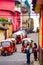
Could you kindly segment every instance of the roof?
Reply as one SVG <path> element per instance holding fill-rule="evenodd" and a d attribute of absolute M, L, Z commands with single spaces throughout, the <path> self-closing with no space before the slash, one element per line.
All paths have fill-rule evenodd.
<path fill-rule="evenodd" d="M 19 35 L 20 35 L 24 34 L 24 36 L 26 32 L 23 30 L 13 33 Z"/>
<path fill-rule="evenodd" d="M 25 38 L 22 40 L 31 40 L 31 38 Z"/>
<path fill-rule="evenodd" d="M 12 22 L 5 22 L 7 21 L 1 22 L 0 20 L 0 24 L 11 24 L 12 26 Z"/>
<path fill-rule="evenodd" d="M 15 38 L 7 38 L 9 39 L 5 39 L 8 40 L 15 40 Z"/>
<path fill-rule="evenodd" d="M 31 42 L 31 38 L 25 38 L 22 40 L 29 40 L 27 41 Z"/>
<path fill-rule="evenodd" d="M 7 39 L 5 40 L 0 41 L 3 42 L 7 42 L 7 41 L 11 42 L 12 41 Z"/>
<path fill-rule="evenodd" d="M 13 34 L 21 35 L 22 33 L 23 32 L 19 31 Z"/>
<path fill-rule="evenodd" d="M 0 25 L 0 30 L 8 30 L 8 28 L 4 27 L 5 26 Z"/>

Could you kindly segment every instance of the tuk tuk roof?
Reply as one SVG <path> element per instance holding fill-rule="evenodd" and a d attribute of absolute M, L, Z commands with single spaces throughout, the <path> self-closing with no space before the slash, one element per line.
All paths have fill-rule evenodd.
<path fill-rule="evenodd" d="M 17 32 L 13 34 L 20 35 L 23 33 L 20 31 Z"/>
<path fill-rule="evenodd" d="M 3 42 L 7 42 L 7 41 L 11 42 L 12 41 L 7 39 L 5 40 L 0 41 Z"/>
<path fill-rule="evenodd" d="M 15 41 L 14 45 L 15 43 L 16 45 L 16 41 L 15 38 L 9 38 L 6 40 L 10 40 L 12 42 L 13 41 L 14 42 Z"/>
<path fill-rule="evenodd" d="M 15 40 L 15 38 L 9 38 L 6 40 Z"/>
<path fill-rule="evenodd" d="M 13 34 L 20 35 L 24 33 L 25 34 L 24 32 L 26 31 L 22 30 L 20 31 L 19 31 Z"/>
<path fill-rule="evenodd" d="M 22 40 L 28 40 L 31 44 L 31 38 L 25 38 Z"/>
<path fill-rule="evenodd" d="M 14 33 L 13 33 L 12 37 L 16 38 L 16 35 L 23 35 L 23 37 L 26 33 L 26 31 L 25 30 L 22 30 L 18 31 Z"/>

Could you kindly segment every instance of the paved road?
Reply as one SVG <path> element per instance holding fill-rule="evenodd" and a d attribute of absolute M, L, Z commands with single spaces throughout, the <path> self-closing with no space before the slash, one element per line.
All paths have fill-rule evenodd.
<path fill-rule="evenodd" d="M 25 65 L 26 63 L 26 54 L 22 53 L 21 52 L 21 44 L 19 45 L 17 45 L 17 49 L 18 49 L 16 53 L 13 53 L 13 55 L 7 56 L 0 56 L 0 65 Z"/>
<path fill-rule="evenodd" d="M 28 65 L 26 64 L 26 54 L 23 53 L 21 53 L 21 44 L 17 45 L 17 52 L 16 53 L 13 53 L 13 55 L 10 55 L 10 56 L 0 56 L 0 65 Z M 35 40 L 35 39 L 38 39 L 38 35 L 37 38 L 35 38 L 35 37 L 37 34 L 34 34 L 34 37 L 31 38 L 34 39 L 34 41 L 36 41 L 38 43 L 37 40 Z M 29 37 L 29 34 L 28 37 Z M 33 65 L 35 65 L 33 64 Z M 35 38 L 35 39 L 34 38 Z M 32 58 L 33 59 L 33 58 Z"/>

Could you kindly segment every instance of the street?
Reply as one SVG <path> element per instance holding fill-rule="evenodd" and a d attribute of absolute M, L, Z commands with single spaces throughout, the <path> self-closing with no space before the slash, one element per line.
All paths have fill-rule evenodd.
<path fill-rule="evenodd" d="M 18 44 L 17 47 L 17 52 L 13 53 L 13 55 L 5 56 L 0 56 L 0 65 L 27 65 L 26 62 L 26 54 L 25 53 L 21 53 L 21 44 Z M 36 33 L 35 36 L 37 35 Z M 37 39 L 37 38 L 36 37 L 36 39 Z M 32 57 L 32 59 L 33 59 L 33 58 Z"/>
<path fill-rule="evenodd" d="M 0 56 L 0 65 L 24 65 L 26 62 L 26 54 L 22 53 L 21 52 L 21 44 L 19 45 L 17 45 L 17 52 L 15 53 L 12 54 L 14 55 L 6 56 Z"/>

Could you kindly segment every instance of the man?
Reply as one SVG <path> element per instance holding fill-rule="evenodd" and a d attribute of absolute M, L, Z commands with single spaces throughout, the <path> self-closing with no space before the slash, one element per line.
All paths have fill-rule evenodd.
<path fill-rule="evenodd" d="M 26 52 L 27 62 L 28 63 L 30 64 L 30 57 L 29 48 L 29 44 L 27 44 Z"/>

